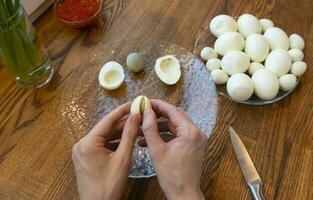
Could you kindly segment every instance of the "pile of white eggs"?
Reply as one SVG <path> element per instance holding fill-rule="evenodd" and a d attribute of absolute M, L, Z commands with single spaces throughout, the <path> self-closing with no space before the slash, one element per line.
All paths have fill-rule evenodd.
<path fill-rule="evenodd" d="M 297 77 L 299 77 L 306 71 L 307 65 L 303 61 L 304 55 L 302 51 L 305 44 L 303 38 L 297 34 L 293 34 L 288 37 L 282 29 L 275 27 L 272 21 L 268 19 L 258 19 L 254 16 L 250 14 L 243 14 L 237 20 L 227 15 L 219 15 L 213 18 L 210 24 L 210 29 L 213 35 L 217 37 L 213 48 L 209 47 L 203 48 L 200 55 L 202 59 L 206 61 L 206 66 L 216 84 L 226 84 L 227 91 L 230 97 L 237 101 L 243 101 L 247 100 L 255 93 L 258 98 L 265 100 L 270 100 L 276 97 L 279 91 L 290 91 L 297 85 Z"/>

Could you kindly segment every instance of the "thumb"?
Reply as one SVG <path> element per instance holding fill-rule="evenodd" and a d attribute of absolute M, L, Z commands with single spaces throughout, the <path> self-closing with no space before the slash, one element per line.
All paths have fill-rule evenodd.
<path fill-rule="evenodd" d="M 144 116 L 142 128 L 147 144 L 151 152 L 154 152 L 159 150 L 164 147 L 165 143 L 164 142 L 160 136 L 158 129 L 157 121 L 156 116 L 153 110 L 151 109 L 145 111 Z"/>
<path fill-rule="evenodd" d="M 125 158 L 131 158 L 131 155 L 134 143 L 137 137 L 140 127 L 141 118 L 139 114 L 135 114 L 137 115 L 130 115 L 128 118 L 124 127 L 120 143 L 116 151 L 116 154 L 121 156 L 123 157 L 128 156 Z"/>

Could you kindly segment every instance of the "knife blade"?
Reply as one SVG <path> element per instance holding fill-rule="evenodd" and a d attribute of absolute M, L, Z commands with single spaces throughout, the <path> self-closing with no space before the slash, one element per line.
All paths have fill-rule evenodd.
<path fill-rule="evenodd" d="M 263 184 L 261 179 L 258 173 L 250 156 L 240 138 L 233 128 L 229 126 L 229 130 L 232 146 L 240 166 L 241 170 L 248 185 L 254 197 L 254 199 L 259 200 L 263 200 L 264 198 L 262 194 L 262 186 Z"/>

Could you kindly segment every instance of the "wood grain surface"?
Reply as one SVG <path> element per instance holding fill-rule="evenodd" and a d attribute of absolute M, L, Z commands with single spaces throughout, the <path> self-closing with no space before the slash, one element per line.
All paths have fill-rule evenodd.
<path fill-rule="evenodd" d="M 65 129 L 62 125 L 59 109 L 60 101 L 60 92 L 70 74 L 82 63 L 89 58 L 89 54 L 96 48 L 111 49 L 117 53 L 138 45 L 144 46 L 146 41 L 153 42 L 165 41 L 178 44 L 190 50 L 202 28 L 206 27 L 213 16 L 222 13 L 238 16 L 244 13 L 252 13 L 259 17 L 269 17 L 289 34 L 298 33 L 306 39 L 305 60 L 308 65 L 308 71 L 302 79 L 300 85 L 290 96 L 278 103 L 258 107 L 237 104 L 219 96 L 218 120 L 207 149 L 201 184 L 206 199 L 252 199 L 233 153 L 227 129 L 231 124 L 240 135 L 249 152 L 264 183 L 264 194 L 267 199 L 313 199 L 313 126 L 313 83 L 312 79 L 313 49 L 313 0 L 288 0 L 278 1 L 254 0 L 226 0 L 222 1 L 204 0 L 160 0 L 156 1 L 142 0 L 105 0 L 105 5 L 102 22 L 96 27 L 83 31 L 73 30 L 58 22 L 51 8 L 35 22 L 35 26 L 48 50 L 57 72 L 49 86 L 39 90 L 28 90 L 20 88 L 4 68 L 0 66 L 0 199 L 67 199 L 78 199 L 75 176 L 71 159 L 71 146 L 67 139 Z M 150 179 L 130 180 L 122 199 L 138 200 L 142 199 L 153 200 L 165 198 L 155 177 Z"/>

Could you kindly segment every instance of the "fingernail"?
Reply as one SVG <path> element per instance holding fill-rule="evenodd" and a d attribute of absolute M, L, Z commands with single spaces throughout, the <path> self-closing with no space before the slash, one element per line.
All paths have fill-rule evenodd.
<path fill-rule="evenodd" d="M 137 118 L 137 114 L 131 114 L 129 117 L 130 120 L 133 121 Z"/>
<path fill-rule="evenodd" d="M 130 116 L 130 120 L 134 123 L 134 122 L 138 123 L 137 122 L 139 123 L 141 120 L 141 115 L 137 113 L 138 114 L 134 114 Z"/>
<path fill-rule="evenodd" d="M 145 108 L 144 115 L 146 115 L 151 114 L 152 110 L 151 108 L 147 108 L 146 110 Z"/>

